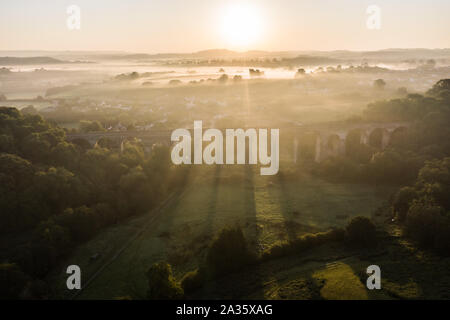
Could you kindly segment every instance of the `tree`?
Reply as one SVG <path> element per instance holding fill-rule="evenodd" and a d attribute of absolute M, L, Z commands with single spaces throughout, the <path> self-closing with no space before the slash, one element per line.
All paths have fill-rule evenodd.
<path fill-rule="evenodd" d="M 80 168 L 81 174 L 94 184 L 99 187 L 107 183 L 108 179 L 111 178 L 110 174 L 107 170 L 107 165 L 111 160 L 111 153 L 108 149 L 102 148 L 94 148 L 87 151 L 83 156 L 80 162 Z"/>
<path fill-rule="evenodd" d="M 25 107 L 20 110 L 22 114 L 33 114 L 33 115 L 38 113 L 38 112 L 34 106 L 32 105 L 27 105 L 29 106 Z"/>
<path fill-rule="evenodd" d="M 23 291 L 27 281 L 26 275 L 14 264 L 7 264 L 0 264 L 0 300 L 8 299 L 19 299 L 21 294 Z"/>
<path fill-rule="evenodd" d="M 450 194 L 450 158 L 448 157 L 441 160 L 428 161 L 420 171 L 417 180 L 416 187 L 420 193 L 425 195 L 436 203 L 448 210 L 450 209 L 450 200 L 448 195 Z"/>
<path fill-rule="evenodd" d="M 179 284 L 175 280 L 172 274 L 172 270 L 170 265 L 164 262 L 160 262 L 152 265 L 147 272 L 148 285 L 147 298 L 151 300 L 166 300 L 181 299 L 183 296 L 183 290 Z"/>
<path fill-rule="evenodd" d="M 408 212 L 410 204 L 415 198 L 417 194 L 414 188 L 410 187 L 402 187 L 396 194 L 393 201 L 393 206 L 394 212 L 400 221 L 401 221 L 405 220 L 407 212 Z"/>
<path fill-rule="evenodd" d="M 125 141 L 123 144 L 123 148 L 120 157 L 120 161 L 129 167 L 134 167 L 139 165 L 143 163 L 145 156 L 143 148 L 138 141 L 134 140 L 135 141 Z"/>
<path fill-rule="evenodd" d="M 435 67 L 436 63 L 437 62 L 433 59 L 428 59 L 426 62 L 426 67 L 433 68 Z"/>
<path fill-rule="evenodd" d="M 11 135 L 4 134 L 0 134 L 0 152 L 5 153 L 16 153 L 17 151 L 15 146 L 14 139 Z"/>
<path fill-rule="evenodd" d="M 236 271 L 246 265 L 253 261 L 254 257 L 248 248 L 247 243 L 241 228 L 238 227 L 234 228 L 226 228 L 221 231 L 217 239 L 212 244 L 208 251 L 206 258 L 206 265 L 209 272 L 213 275 L 219 275 Z"/>
<path fill-rule="evenodd" d="M 376 230 L 375 226 L 369 218 L 361 216 L 357 216 L 352 219 L 347 226 L 346 229 L 348 239 L 352 245 L 357 246 L 368 247 L 372 246 L 376 244 Z"/>
<path fill-rule="evenodd" d="M 109 138 L 105 137 L 101 137 L 96 143 L 96 146 L 103 148 L 112 149 L 116 149 L 120 148 L 120 141 L 115 141 Z"/>
<path fill-rule="evenodd" d="M 414 239 L 418 241 L 422 246 L 433 247 L 436 242 L 436 236 L 440 230 L 440 226 L 444 221 L 444 217 L 442 216 L 443 208 L 425 199 L 420 199 L 413 202 L 408 210 L 406 224 L 408 234 Z"/>
<path fill-rule="evenodd" d="M 413 187 L 404 187 L 397 192 L 392 202 L 392 208 L 406 228 L 407 234 L 421 245 L 435 250 L 443 254 L 450 254 L 450 215 L 447 213 L 450 208 L 450 202 L 448 198 L 450 191 L 450 158 L 445 158 L 441 160 L 428 161 L 420 171 Z"/>
<path fill-rule="evenodd" d="M 167 190 L 168 186 L 167 178 L 169 174 L 171 164 L 170 157 L 170 148 L 166 146 L 162 145 L 153 145 L 150 159 L 144 163 L 144 170 L 148 178 L 153 190 L 161 196 L 165 194 Z"/>
<path fill-rule="evenodd" d="M 51 151 L 52 156 L 50 161 L 55 165 L 64 166 L 72 169 L 77 167 L 79 159 L 79 153 L 74 144 L 69 143 L 64 141 L 57 144 Z"/>
<path fill-rule="evenodd" d="M 239 82 L 242 81 L 242 76 L 240 75 L 236 75 L 233 77 L 233 81 L 235 82 Z"/>
<path fill-rule="evenodd" d="M 105 130 L 101 124 L 99 123 L 101 122 L 95 121 L 81 120 L 79 124 L 79 128 L 81 132 L 85 133 L 92 132 L 105 131 Z"/>
<path fill-rule="evenodd" d="M 408 93 L 408 91 L 406 87 L 399 87 L 397 90 L 397 92 L 399 95 L 406 96 Z"/>
<path fill-rule="evenodd" d="M 301 68 L 299 68 L 296 73 L 295 76 L 296 77 L 300 77 L 306 74 L 306 73 L 305 69 Z"/>
<path fill-rule="evenodd" d="M 82 206 L 74 209 L 68 207 L 64 212 L 64 213 L 56 217 L 55 218 L 55 222 L 70 231 L 70 236 L 76 243 L 80 243 L 92 237 L 97 229 L 97 222 L 94 210 L 86 206 Z"/>
<path fill-rule="evenodd" d="M 121 199 L 126 201 L 126 207 L 122 209 L 130 214 L 139 213 L 149 209 L 154 199 L 153 191 L 149 183 L 149 181 L 143 170 L 141 166 L 137 166 L 121 177 L 119 182 L 121 193 Z"/>
<path fill-rule="evenodd" d="M 41 243 L 34 243 L 30 245 L 31 255 L 32 275 L 39 278 L 43 278 L 55 265 L 57 256 L 56 249 L 52 246 Z"/>
<path fill-rule="evenodd" d="M 76 206 L 82 203 L 84 199 L 84 192 L 87 191 L 83 189 L 81 181 L 70 171 L 62 167 L 51 167 L 46 171 L 40 171 L 36 173 L 33 183 L 36 194 L 48 207 L 53 214 L 61 213 L 64 209 L 70 206 Z"/>
<path fill-rule="evenodd" d="M 8 175 L 13 185 L 8 187 L 12 189 L 18 191 L 25 188 L 29 183 L 32 178 L 34 173 L 34 169 L 32 165 L 29 161 L 24 159 L 17 155 L 13 154 L 2 153 L 0 156 L 0 172 Z M 5 185 L 1 185 L 0 188 L 3 186 Z"/>
<path fill-rule="evenodd" d="M 41 163 L 45 163 L 49 160 L 51 144 L 49 143 L 41 133 L 32 133 L 25 138 L 22 142 L 20 146 L 22 153 L 25 157 L 33 162 Z"/>
<path fill-rule="evenodd" d="M 86 139 L 80 138 L 76 138 L 71 141 L 71 143 L 77 146 L 84 152 L 85 152 L 90 149 L 92 149 L 92 147 L 90 143 Z"/>
<path fill-rule="evenodd" d="M 169 85 L 178 85 L 182 84 L 182 81 L 177 79 L 173 79 L 169 81 Z"/>
<path fill-rule="evenodd" d="M 34 175 L 34 168 L 30 162 L 16 155 L 10 154 L 0 154 L 0 232 L 15 232 L 24 230 L 26 228 L 33 226 L 36 222 L 37 217 L 34 212 L 41 209 L 38 199 L 32 191 L 32 184 L 30 185 Z"/>
<path fill-rule="evenodd" d="M 227 82 L 229 77 L 227 76 L 229 75 L 223 74 L 218 78 L 218 81 L 221 83 L 225 83 Z"/>
<path fill-rule="evenodd" d="M 34 232 L 34 238 L 36 243 L 41 243 L 48 246 L 55 248 L 58 256 L 64 254 L 71 244 L 71 240 L 69 230 L 66 228 L 64 228 L 57 224 L 51 219 L 40 223 L 37 227 Z"/>
<path fill-rule="evenodd" d="M 427 94 L 434 97 L 443 99 L 449 102 L 450 98 L 450 79 L 441 79 L 435 84 L 433 86 L 430 90 L 428 90 Z"/>
<path fill-rule="evenodd" d="M 373 84 L 374 86 L 374 88 L 381 90 L 385 88 L 386 84 L 386 82 L 382 79 L 379 79 L 375 80 Z"/>

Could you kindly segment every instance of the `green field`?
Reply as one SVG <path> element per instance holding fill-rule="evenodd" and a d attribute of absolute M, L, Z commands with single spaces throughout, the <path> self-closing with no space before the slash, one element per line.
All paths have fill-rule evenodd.
<path fill-rule="evenodd" d="M 298 174 L 290 177 L 289 172 L 270 177 L 259 175 L 257 168 L 249 166 L 213 167 L 191 169 L 189 182 L 184 190 L 178 192 L 160 209 L 124 222 L 119 225 L 109 228 L 87 243 L 80 246 L 51 277 L 57 297 L 70 297 L 71 293 L 65 288 L 65 267 L 71 263 L 81 266 L 83 282 L 88 280 L 98 270 L 103 267 L 97 276 L 77 298 L 88 299 L 102 298 L 107 299 L 123 296 L 130 296 L 134 298 L 144 298 L 147 287 L 145 273 L 151 264 L 161 260 L 168 261 L 173 267 L 175 275 L 178 279 L 186 272 L 197 268 L 211 240 L 219 230 L 226 226 L 240 225 L 253 249 L 258 252 L 266 249 L 277 242 L 288 240 L 304 233 L 322 231 L 334 226 L 344 226 L 351 217 L 359 215 L 369 216 L 385 200 L 389 190 L 380 190 L 364 185 L 331 183 L 306 175 Z M 90 257 L 97 252 L 101 255 L 98 259 L 90 263 Z M 265 297 L 273 297 L 268 287 Z M 319 273 L 316 278 L 327 277 Z"/>
<path fill-rule="evenodd" d="M 207 299 L 213 297 L 219 299 L 329 299 L 335 300 L 350 299 L 354 300 L 377 299 L 448 299 L 450 295 L 448 288 L 450 284 L 450 257 L 444 258 L 422 250 L 406 240 L 401 234 L 401 229 L 394 225 L 384 225 L 378 232 L 378 246 L 362 250 L 351 247 L 343 243 L 330 243 L 299 254 L 295 254 L 246 268 L 241 271 L 210 282 L 196 293 L 192 298 Z M 381 290 L 366 290 L 367 267 L 374 264 L 381 268 Z"/>

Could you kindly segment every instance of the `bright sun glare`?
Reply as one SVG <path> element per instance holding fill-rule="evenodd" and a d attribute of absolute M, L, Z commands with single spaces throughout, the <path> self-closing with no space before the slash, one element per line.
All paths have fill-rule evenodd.
<path fill-rule="evenodd" d="M 247 47 L 256 43 L 261 35 L 262 29 L 262 23 L 260 15 L 257 9 L 251 6 L 243 5 L 235 5 L 227 8 L 223 16 L 222 25 L 222 33 L 228 45 L 239 47 Z"/>

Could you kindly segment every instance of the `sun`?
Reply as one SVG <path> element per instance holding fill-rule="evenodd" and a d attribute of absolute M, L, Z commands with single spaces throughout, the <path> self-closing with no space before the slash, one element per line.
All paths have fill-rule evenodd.
<path fill-rule="evenodd" d="M 248 47 L 255 44 L 260 38 L 262 31 L 262 21 L 260 13 L 255 7 L 248 5 L 233 5 L 225 9 L 225 12 L 222 17 L 222 34 L 228 45 L 235 47 L 242 47 L 240 48 Z"/>

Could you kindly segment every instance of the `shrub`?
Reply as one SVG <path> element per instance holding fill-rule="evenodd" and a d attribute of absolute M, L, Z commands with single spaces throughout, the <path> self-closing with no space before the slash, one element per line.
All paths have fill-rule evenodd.
<path fill-rule="evenodd" d="M 151 266 L 147 273 L 148 282 L 149 288 L 147 294 L 148 299 L 155 300 L 164 300 L 181 299 L 183 296 L 183 291 L 179 284 L 175 280 L 172 274 L 172 270 L 170 265 L 164 262 L 159 262 L 161 263 L 156 263 Z"/>
<path fill-rule="evenodd" d="M 357 246 L 362 246 L 367 247 L 376 244 L 376 230 L 375 226 L 369 218 L 361 216 L 359 216 L 352 219 L 347 226 L 346 229 L 348 239 L 351 244 Z"/>
<path fill-rule="evenodd" d="M 246 265 L 254 261 L 255 259 L 254 255 L 248 249 L 246 240 L 240 227 L 236 228 L 226 228 L 221 231 L 218 237 L 212 244 L 208 251 L 206 258 L 206 266 L 211 275 L 218 275 L 233 272 Z"/>
<path fill-rule="evenodd" d="M 264 261 L 278 258 L 292 254 L 304 252 L 305 251 L 329 242 L 338 241 L 343 241 L 345 237 L 345 230 L 337 228 L 328 231 L 314 234 L 306 234 L 294 240 L 272 246 L 268 251 L 264 252 L 261 258 Z"/>
<path fill-rule="evenodd" d="M 441 252 L 447 251 L 450 246 L 450 219 L 444 215 L 444 211 L 443 208 L 424 199 L 419 200 L 415 200 L 411 205 L 407 214 L 406 229 L 409 236 L 419 242 L 420 245 L 427 247 L 433 248 Z"/>
<path fill-rule="evenodd" d="M 183 289 L 185 294 L 188 295 L 192 294 L 194 292 L 202 287 L 204 282 L 204 278 L 202 273 L 197 269 L 196 270 L 186 273 L 181 281 L 181 286 Z"/>

